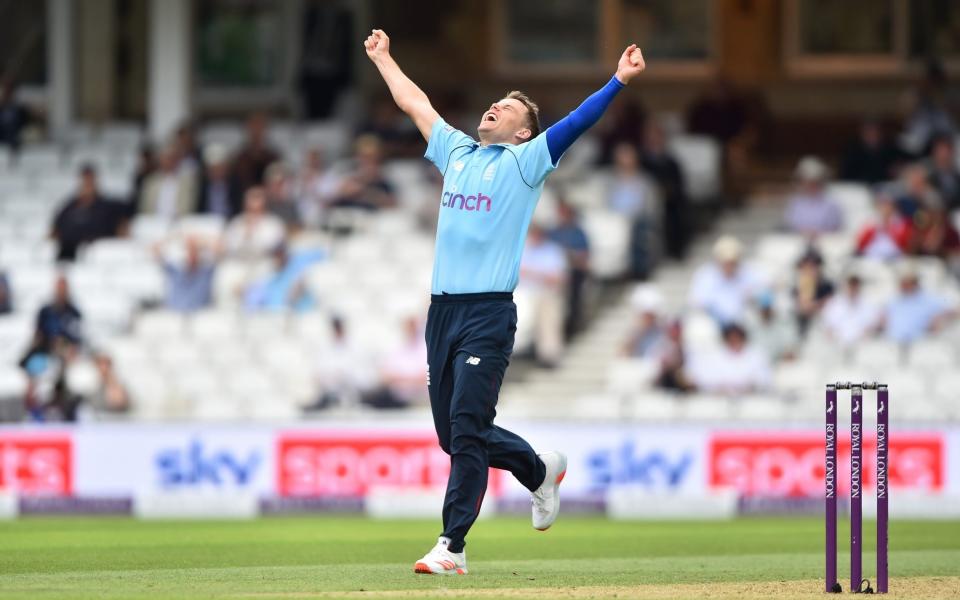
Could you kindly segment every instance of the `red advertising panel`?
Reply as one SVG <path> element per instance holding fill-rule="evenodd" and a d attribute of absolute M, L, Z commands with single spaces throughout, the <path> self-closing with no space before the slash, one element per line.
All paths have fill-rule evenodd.
<path fill-rule="evenodd" d="M 73 491 L 72 460 L 72 439 L 67 435 L 28 434 L 0 432 L 0 490 L 29 494 L 70 495 Z"/>
<path fill-rule="evenodd" d="M 383 431 L 369 432 L 353 432 L 319 433 L 280 433 L 278 437 L 276 473 L 278 494 L 282 496 L 363 496 L 370 487 L 408 487 L 430 489 L 444 489 L 449 473 L 450 459 L 438 446 L 435 436 L 428 434 Z M 496 472 L 491 470 L 488 488 L 492 491 L 498 490 Z"/>
<path fill-rule="evenodd" d="M 712 434 L 708 450 L 708 480 L 711 487 L 732 487 L 747 496 L 821 496 L 824 492 L 824 462 L 825 452 L 823 434 L 786 432 L 778 433 L 721 432 Z M 907 432 L 891 435 L 889 451 L 889 479 L 892 487 L 917 491 L 942 491 L 945 483 L 946 453 L 945 442 L 939 433 Z M 876 438 L 872 433 L 863 437 L 863 473 L 864 485 L 868 491 L 876 484 Z M 840 434 L 838 438 L 838 470 L 839 492 L 849 492 L 850 460 L 850 439 Z"/>

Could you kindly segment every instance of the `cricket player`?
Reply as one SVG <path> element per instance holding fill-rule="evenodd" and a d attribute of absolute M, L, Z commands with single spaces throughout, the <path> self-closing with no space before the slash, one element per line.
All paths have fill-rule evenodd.
<path fill-rule="evenodd" d="M 375 28 L 365 41 L 366 52 L 384 79 L 398 107 L 411 118 L 428 143 L 425 155 L 444 175 L 432 278 L 432 299 L 426 327 L 429 394 L 434 423 L 442 449 L 451 456 L 451 469 L 442 512 L 443 531 L 435 547 L 414 565 L 415 572 L 429 574 L 466 574 L 465 538 L 477 516 L 484 497 L 490 467 L 507 470 L 532 493 L 532 525 L 540 531 L 549 528 L 559 513 L 558 489 L 566 471 L 566 457 L 557 451 L 537 454 L 523 438 L 494 424 L 498 394 L 513 347 L 517 315 L 512 293 L 518 283 L 519 267 L 527 230 L 546 179 L 564 153 L 580 135 L 597 122 L 619 91 L 646 67 L 637 45 L 627 46 L 610 81 L 559 122 L 541 133 L 537 105 L 522 92 L 514 91 L 492 104 L 482 116 L 477 129 L 479 141 L 452 127 L 436 112 L 425 93 L 403 73 L 391 56 L 389 37 Z"/>

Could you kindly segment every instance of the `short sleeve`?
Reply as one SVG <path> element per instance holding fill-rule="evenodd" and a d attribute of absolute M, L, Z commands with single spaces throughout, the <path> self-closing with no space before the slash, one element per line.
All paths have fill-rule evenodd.
<path fill-rule="evenodd" d="M 441 118 L 437 118 L 432 127 L 430 136 L 424 157 L 431 161 L 443 174 L 446 170 L 447 164 L 452 151 L 458 147 L 475 143 L 474 139 L 450 125 Z"/>
<path fill-rule="evenodd" d="M 553 161 L 548 146 L 546 132 L 543 132 L 531 141 L 512 148 L 507 151 L 513 151 L 518 159 L 520 169 L 526 183 L 532 187 L 539 185 L 557 167 L 558 163 Z"/>

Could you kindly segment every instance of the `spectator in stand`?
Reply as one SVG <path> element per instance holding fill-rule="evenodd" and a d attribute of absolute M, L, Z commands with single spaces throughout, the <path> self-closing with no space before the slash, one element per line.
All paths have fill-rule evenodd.
<path fill-rule="evenodd" d="M 868 184 L 875 184 L 895 179 L 894 169 L 901 156 L 895 145 L 888 140 L 883 130 L 882 124 L 877 119 L 867 119 L 861 124 L 858 136 L 847 146 L 842 157 L 839 178 L 844 181 L 853 181 Z"/>
<path fill-rule="evenodd" d="M 631 220 L 630 261 L 630 271 L 633 277 L 644 280 L 653 269 L 653 253 L 650 247 L 651 231 L 654 227 L 652 216 L 656 209 L 648 180 L 642 175 L 638 154 L 635 148 L 627 144 L 619 144 L 614 151 L 614 174 L 607 195 L 609 209 Z"/>
<path fill-rule="evenodd" d="M 227 150 L 220 144 L 210 144 L 204 149 L 203 158 L 205 167 L 202 171 L 203 177 L 200 184 L 197 206 L 197 213 L 221 216 L 226 220 L 233 218 L 241 209 L 241 197 L 236 184 L 229 176 L 229 167 Z"/>
<path fill-rule="evenodd" d="M 194 212 L 196 203 L 196 184 L 194 172 L 186 172 L 178 169 L 179 156 L 175 147 L 171 146 L 163 150 L 159 157 L 157 170 L 145 179 L 139 209 L 141 214 L 158 216 L 171 222 L 178 218 Z"/>
<path fill-rule="evenodd" d="M 883 318 L 883 326 L 887 339 L 902 344 L 909 344 L 938 331 L 954 316 L 954 312 L 946 300 L 927 292 L 920 287 L 917 273 L 909 266 L 902 268 L 899 280 L 900 293 L 887 305 Z"/>
<path fill-rule="evenodd" d="M 658 289 L 650 284 L 641 284 L 636 287 L 629 300 L 636 316 L 636 322 L 621 349 L 621 354 L 628 357 L 642 359 L 656 364 L 658 368 L 654 382 L 660 388 L 681 392 L 690 390 L 692 386 L 685 372 L 685 358 L 682 341 L 682 326 L 680 320 L 676 319 L 668 322 L 663 315 L 663 298 Z"/>
<path fill-rule="evenodd" d="M 199 144 L 196 139 L 196 133 L 193 123 L 188 122 L 177 128 L 174 137 L 173 146 L 177 159 L 177 170 L 181 172 L 193 175 L 199 178 L 203 170 L 204 164 L 203 152 Z"/>
<path fill-rule="evenodd" d="M 255 113 L 248 118 L 247 125 L 247 139 L 244 145 L 234 157 L 232 161 L 233 167 L 233 178 L 241 193 L 245 193 L 251 187 L 262 185 L 264 172 L 268 166 L 280 159 L 279 153 L 270 146 L 267 137 L 268 120 L 264 113 Z"/>
<path fill-rule="evenodd" d="M 13 310 L 12 292 L 7 275 L 4 271 L 0 270 L 0 315 L 10 314 Z"/>
<path fill-rule="evenodd" d="M 381 141 L 383 154 L 388 159 L 401 157 L 412 158 L 419 158 L 422 154 L 422 138 L 412 123 L 397 107 L 392 98 L 386 97 L 376 102 L 369 119 L 356 130 L 356 137 L 371 136 Z"/>
<path fill-rule="evenodd" d="M 754 340 L 754 345 L 763 352 L 771 361 L 776 362 L 795 359 L 799 342 L 799 333 L 796 320 L 776 311 L 775 300 L 772 293 L 765 293 L 760 295 L 757 301 L 758 309 L 755 314 L 751 313 L 747 323 L 750 338 Z"/>
<path fill-rule="evenodd" d="M 554 368 L 558 362 L 564 349 L 563 327 L 564 323 L 564 313 L 563 290 L 567 284 L 568 266 L 565 253 L 562 247 L 548 239 L 542 227 L 537 224 L 531 224 L 529 229 L 520 267 L 520 284 L 531 293 L 536 321 L 535 326 L 535 350 L 537 362 L 545 368 Z"/>
<path fill-rule="evenodd" d="M 315 374 L 318 390 L 317 400 L 305 410 L 325 409 L 336 405 L 356 406 L 372 386 L 372 374 L 368 372 L 366 366 L 369 361 L 348 336 L 343 320 L 336 316 L 330 320 L 333 339 L 326 345 L 318 358 Z"/>
<path fill-rule="evenodd" d="M 336 177 L 326 165 L 322 148 L 311 148 L 306 152 L 304 161 L 295 181 L 295 194 L 297 199 L 299 210 L 305 225 L 312 228 L 318 227 L 324 222 L 325 214 L 336 193 L 338 182 Z"/>
<path fill-rule="evenodd" d="M 908 246 L 911 254 L 919 256 L 931 256 L 943 259 L 949 265 L 957 265 L 960 257 L 960 236 L 949 220 L 948 212 L 941 209 L 932 209 L 918 212 L 914 219 L 911 239 Z"/>
<path fill-rule="evenodd" d="M 823 259 L 815 249 L 811 248 L 798 260 L 794 285 L 792 291 L 794 302 L 794 309 L 797 322 L 801 335 L 805 335 L 811 322 L 817 317 L 825 302 L 834 294 L 834 285 L 824 275 L 822 271 Z"/>
<path fill-rule="evenodd" d="M 881 318 L 880 307 L 865 297 L 862 292 L 862 280 L 856 273 L 852 273 L 847 276 L 846 285 L 843 292 L 834 295 L 824 306 L 822 317 L 825 332 L 829 339 L 839 344 L 845 349 L 851 349 L 874 332 Z"/>
<path fill-rule="evenodd" d="M 609 164 L 614 162 L 616 148 L 621 145 L 627 145 L 635 149 L 640 148 L 643 143 L 647 117 L 646 108 L 638 101 L 632 98 L 630 101 L 622 100 L 612 105 L 606 118 L 601 121 L 599 134 L 601 145 L 600 164 Z"/>
<path fill-rule="evenodd" d="M 30 112 L 15 99 L 16 86 L 12 80 L 8 79 L 0 83 L 0 146 L 8 146 L 15 151 L 19 150 L 21 139 L 21 132 L 30 120 Z"/>
<path fill-rule="evenodd" d="M 790 199 L 785 215 L 785 224 L 790 231 L 810 237 L 841 230 L 843 226 L 843 218 L 840 208 L 827 191 L 826 184 L 829 172 L 827 166 L 816 157 L 808 156 L 801 159 L 796 169 L 797 188 Z"/>
<path fill-rule="evenodd" d="M 728 323 L 723 327 L 722 334 L 723 344 L 718 350 L 704 351 L 701 355 L 693 357 L 689 374 L 696 389 L 706 392 L 728 395 L 738 395 L 764 391 L 770 387 L 772 378 L 770 361 L 760 350 L 747 344 L 748 338 L 745 329 L 737 323 Z"/>
<path fill-rule="evenodd" d="M 99 378 L 98 388 L 90 400 L 91 405 L 98 410 L 113 413 L 123 413 L 129 411 L 131 404 L 129 393 L 115 369 L 111 357 L 102 353 L 95 356 L 95 363 Z"/>
<path fill-rule="evenodd" d="M 679 163 L 668 150 L 666 134 L 660 124 L 652 123 L 646 128 L 641 163 L 643 170 L 651 175 L 659 185 L 663 198 L 663 231 L 667 254 L 678 261 L 684 258 L 688 242 L 691 236 L 688 219 L 689 203 L 686 193 L 684 175 Z"/>
<path fill-rule="evenodd" d="M 267 277 L 251 285 L 246 291 L 244 301 L 245 308 L 250 311 L 270 311 L 281 312 L 286 311 L 301 312 L 313 308 L 316 303 L 308 288 L 304 279 L 306 263 L 292 259 L 285 245 L 281 244 L 272 251 L 273 269 Z"/>
<path fill-rule="evenodd" d="M 174 261 L 164 255 L 162 245 L 157 245 L 154 249 L 155 256 L 162 266 L 167 278 L 165 304 L 168 309 L 185 313 L 197 311 L 210 306 L 212 298 L 212 288 L 216 267 L 216 261 L 220 252 L 220 248 L 209 248 L 206 257 L 200 239 L 189 237 L 184 242 L 185 258 L 181 261 Z"/>
<path fill-rule="evenodd" d="M 148 177 L 156 171 L 157 167 L 157 159 L 152 145 L 145 143 L 139 149 L 137 165 L 134 172 L 131 194 L 128 200 L 128 204 L 131 218 L 139 205 L 143 190 L 144 184 Z"/>
<path fill-rule="evenodd" d="M 69 284 L 65 276 L 60 275 L 56 278 L 53 301 L 41 308 L 37 317 L 35 334 L 28 355 L 34 352 L 50 353 L 62 346 L 67 354 L 74 355 L 83 343 L 82 322 L 82 315 L 74 304 L 70 293 Z"/>
<path fill-rule="evenodd" d="M 749 265 L 742 262 L 743 247 L 739 240 L 730 236 L 723 236 L 716 241 L 713 248 L 713 261 L 698 267 L 692 278 L 688 302 L 692 308 L 704 310 L 721 324 L 738 321 L 743 318 L 750 303 L 766 290 L 767 286 L 760 274 Z"/>
<path fill-rule="evenodd" d="M 416 318 L 411 317 L 404 323 L 405 336 L 399 347 L 388 353 L 380 366 L 381 387 L 365 396 L 364 402 L 376 408 L 386 409 L 403 408 L 426 401 L 427 379 L 427 350 L 422 327 Z"/>
<path fill-rule="evenodd" d="M 557 207 L 558 223 L 549 233 L 549 239 L 558 244 L 565 250 L 569 271 L 567 296 L 566 317 L 564 328 L 565 337 L 568 341 L 581 328 L 583 316 L 583 293 L 589 277 L 590 255 L 589 241 L 586 232 L 581 225 L 577 211 L 561 197 Z"/>
<path fill-rule="evenodd" d="M 660 359 L 660 370 L 656 384 L 660 388 L 676 392 L 689 392 L 695 388 L 687 373 L 686 356 L 683 346 L 683 337 L 682 320 L 674 319 L 666 326 L 664 342 L 661 346 Z"/>
<path fill-rule="evenodd" d="M 718 76 L 694 101 L 687 114 L 687 128 L 690 133 L 706 135 L 715 139 L 725 146 L 744 133 L 748 123 L 748 106 L 746 101 L 729 80 Z"/>
<path fill-rule="evenodd" d="M 269 166 L 264 174 L 267 203 L 267 212 L 279 218 L 284 224 L 288 232 L 293 233 L 300 229 L 302 223 L 299 212 L 299 207 L 295 197 L 291 174 L 285 164 L 278 162 Z"/>
<path fill-rule="evenodd" d="M 285 240 L 286 232 L 282 221 L 266 211 L 266 197 L 262 187 L 253 187 L 246 191 L 244 198 L 244 211 L 232 219 L 228 225 L 225 234 L 225 251 L 234 258 L 254 260 L 266 257 Z"/>
<path fill-rule="evenodd" d="M 913 219 L 919 210 L 938 210 L 944 207 L 943 200 L 938 192 L 931 184 L 928 178 L 928 171 L 926 165 L 919 163 L 914 163 L 904 168 L 901 175 L 903 190 L 895 199 L 898 212 L 908 219 Z"/>
<path fill-rule="evenodd" d="M 395 188 L 383 174 L 381 145 L 378 139 L 372 136 L 362 136 L 355 141 L 355 158 L 352 170 L 341 179 L 334 203 L 336 207 L 361 209 L 370 211 L 393 207 L 396 203 Z"/>
<path fill-rule="evenodd" d="M 901 141 L 906 151 L 918 157 L 927 153 L 931 141 L 939 135 L 953 136 L 956 132 L 955 122 L 946 103 L 947 80 L 944 68 L 935 58 L 928 62 L 923 78 L 919 80 L 908 98 L 907 116 Z"/>
<path fill-rule="evenodd" d="M 116 235 L 122 219 L 122 207 L 119 203 L 107 201 L 98 190 L 96 170 L 90 164 L 80 168 L 79 185 L 76 193 L 68 199 L 57 215 L 52 226 L 51 238 L 56 240 L 58 244 L 57 261 L 73 261 L 76 257 L 77 252 L 81 247 L 98 239 Z"/>
<path fill-rule="evenodd" d="M 636 316 L 636 322 L 629 336 L 624 343 L 621 350 L 622 355 L 633 358 L 639 358 L 653 360 L 659 360 L 663 351 L 663 347 L 667 340 L 667 327 L 662 321 L 663 297 L 653 285 L 641 284 L 636 287 L 631 295 L 630 302 Z"/>
<path fill-rule="evenodd" d="M 930 183 L 939 193 L 948 211 L 955 211 L 960 210 L 960 171 L 957 167 L 954 142 L 953 138 L 945 136 L 937 136 L 932 145 L 929 178 Z"/>
<path fill-rule="evenodd" d="M 856 253 L 861 256 L 868 258 L 885 261 L 893 260 L 901 256 L 907 251 L 909 243 L 913 236 L 911 222 L 898 213 L 894 199 L 886 192 L 882 192 L 877 196 L 876 203 L 878 218 L 877 222 L 867 225 L 857 234 Z"/>
<path fill-rule="evenodd" d="M 764 123 L 768 118 L 768 110 L 760 94 L 747 94 L 722 77 L 718 77 L 710 85 L 694 102 L 687 113 L 687 130 L 691 133 L 705 135 L 714 139 L 721 145 L 726 196 L 732 203 L 738 204 L 746 194 L 740 187 L 745 172 L 749 165 L 751 154 L 759 144 L 765 129 Z"/>
<path fill-rule="evenodd" d="M 66 367 L 75 360 L 83 343 L 82 316 L 72 301 L 68 282 L 62 274 L 56 278 L 53 301 L 41 308 L 38 314 L 34 338 L 20 365 L 27 374 L 28 382 L 26 397 L 26 408 L 35 420 L 60 419 L 70 421 L 75 420 L 79 399 L 68 392 L 65 379 Z"/>

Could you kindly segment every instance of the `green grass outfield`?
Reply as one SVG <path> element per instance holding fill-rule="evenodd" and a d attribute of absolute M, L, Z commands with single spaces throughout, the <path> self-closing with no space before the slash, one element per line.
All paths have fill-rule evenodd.
<path fill-rule="evenodd" d="M 123 518 L 32 518 L 0 523 L 0 598 L 308 598 L 315 597 L 494 598 L 679 598 L 820 597 L 824 564 L 822 519 L 742 519 L 730 522 L 613 522 L 597 518 L 561 518 L 548 533 L 532 531 L 527 519 L 498 518 L 476 524 L 467 546 L 470 575 L 459 577 L 416 576 L 411 565 L 435 542 L 437 523 L 420 521 L 372 521 L 357 517 L 274 518 L 245 522 L 144 522 Z M 891 524 L 891 597 L 960 597 L 960 522 L 908 522 L 893 520 Z M 866 523 L 865 576 L 874 576 L 873 523 Z M 845 589 L 849 556 L 842 553 L 839 559 Z M 848 547 L 848 531 L 842 527 L 838 537 L 841 548 Z"/>

